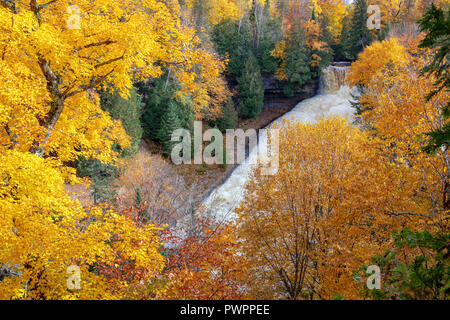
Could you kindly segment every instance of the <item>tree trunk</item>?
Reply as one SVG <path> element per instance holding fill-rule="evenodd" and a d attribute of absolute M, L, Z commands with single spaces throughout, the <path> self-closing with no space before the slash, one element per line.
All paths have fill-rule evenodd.
<path fill-rule="evenodd" d="M 45 154 L 45 148 L 47 144 L 57 122 L 64 108 L 65 100 L 65 96 L 61 92 L 59 86 L 61 81 L 59 76 L 52 71 L 47 61 L 40 59 L 39 64 L 44 75 L 47 81 L 47 88 L 50 94 L 52 100 L 50 103 L 50 110 L 44 118 L 39 120 L 40 125 L 46 129 L 45 137 L 41 140 L 37 139 L 33 142 L 33 146 L 31 147 L 30 152 L 37 155 L 41 157 Z"/>

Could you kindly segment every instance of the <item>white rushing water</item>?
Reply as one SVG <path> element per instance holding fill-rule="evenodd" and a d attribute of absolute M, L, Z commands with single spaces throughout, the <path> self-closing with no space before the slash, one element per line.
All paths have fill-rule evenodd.
<path fill-rule="evenodd" d="M 320 88 L 319 94 L 309 99 L 302 101 L 292 110 L 281 117 L 278 122 L 282 119 L 289 119 L 290 121 L 315 123 L 320 117 L 335 116 L 340 116 L 352 121 L 354 110 L 350 103 L 352 91 L 346 83 L 346 76 L 348 67 L 336 65 L 331 66 L 324 70 Z M 210 195 L 203 203 L 209 215 L 220 221 L 234 219 L 234 214 L 233 210 L 242 202 L 244 194 L 244 187 L 249 178 L 252 168 L 251 163 L 256 163 L 255 159 L 258 157 L 258 148 L 254 148 L 250 153 L 246 162 L 238 166 L 224 183 L 213 191 Z M 259 141 L 260 147 L 264 148 L 267 143 L 267 139 L 264 134 L 260 134 Z"/>

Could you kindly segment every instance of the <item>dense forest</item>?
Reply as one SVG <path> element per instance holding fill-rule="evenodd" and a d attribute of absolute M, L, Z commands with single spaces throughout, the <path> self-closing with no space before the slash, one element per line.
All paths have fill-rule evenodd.
<path fill-rule="evenodd" d="M 42 1 L 0 0 L 0 300 L 95 299 L 189 299 L 194 300 L 297 299 L 450 299 L 450 104 L 449 99 L 450 1 L 444 0 L 116 0 Z M 273 125 L 279 130 L 278 173 L 263 175 L 261 165 L 254 166 L 242 191 L 244 199 L 233 208 L 234 219 L 223 219 L 203 200 L 238 168 L 227 160 L 236 151 L 225 148 L 212 154 L 223 162 L 177 165 L 171 160 L 176 144 L 172 133 L 181 128 L 194 136 L 200 120 L 203 132 L 215 128 L 224 135 L 232 129 L 260 129 L 286 111 L 267 107 L 269 81 L 280 99 L 304 100 L 318 94 L 317 109 L 325 99 L 337 101 L 344 93 L 322 91 L 320 82 L 329 66 L 346 73 L 341 85 L 352 111 L 351 119 L 325 112 L 311 122 L 286 119 Z M 381 279 L 376 288 L 368 286 L 369 266 L 377 269 Z M 191 148 L 182 157 L 194 157 L 198 150 Z M 310 97 L 304 96 L 305 87 L 314 88 Z"/>

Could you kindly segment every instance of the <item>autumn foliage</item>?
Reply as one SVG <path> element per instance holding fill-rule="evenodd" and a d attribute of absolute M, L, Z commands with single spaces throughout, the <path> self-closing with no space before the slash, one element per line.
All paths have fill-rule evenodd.
<path fill-rule="evenodd" d="M 424 210 L 422 204 L 414 201 L 414 184 L 405 184 L 411 177 L 411 169 L 405 164 L 392 162 L 384 155 L 381 141 L 339 119 L 330 118 L 315 124 L 294 124 L 281 128 L 280 155 L 280 168 L 277 176 L 263 176 L 256 171 L 254 177 L 247 187 L 247 197 L 238 212 L 245 254 L 249 260 L 252 278 L 256 283 L 251 287 L 255 296 L 259 298 L 286 298 L 290 299 L 309 298 L 331 299 L 338 292 L 348 298 L 355 298 L 355 283 L 351 280 L 352 271 L 376 252 L 389 245 L 388 236 L 392 230 L 409 224 L 413 229 L 424 224 L 421 218 L 410 220 L 395 213 L 409 211 Z"/>
<path fill-rule="evenodd" d="M 121 124 L 100 108 L 97 89 L 113 87 L 125 96 L 135 80 L 159 77 L 168 66 L 172 73 L 183 85 L 185 92 L 193 97 L 196 112 L 200 115 L 209 107 L 212 93 L 216 101 L 225 85 L 217 79 L 214 89 L 205 79 L 219 78 L 224 63 L 216 58 L 214 52 L 200 45 L 200 40 L 194 29 L 182 24 L 178 18 L 180 7 L 174 2 L 145 1 L 78 1 L 77 5 L 81 15 L 80 27 L 70 28 L 69 19 L 74 12 L 68 9 L 71 1 L 52 1 L 46 5 L 38 1 L 24 2 L 0 2 L 0 174 L 0 234 L 2 241 L 0 252 L 0 265 L 2 269 L 1 298 L 34 299 L 104 299 L 122 297 L 135 280 L 124 281 L 126 277 L 116 277 L 115 266 L 131 261 L 134 269 L 140 271 L 140 281 L 152 277 L 164 268 L 164 259 L 160 251 L 159 228 L 150 223 L 144 226 L 123 212 L 107 207 L 86 207 L 65 192 L 65 183 L 80 183 L 74 168 L 66 165 L 82 156 L 88 159 L 93 157 L 106 163 L 120 163 L 114 144 L 126 148 L 130 142 Z M 67 269 L 71 265 L 80 265 L 84 290 L 71 292 L 66 287 Z"/>
<path fill-rule="evenodd" d="M 252 79 L 258 80 L 257 93 L 257 112 L 265 99 L 260 64 L 293 92 L 320 75 L 320 69 L 333 60 L 333 49 L 339 48 L 352 8 L 343 1 L 319 0 L 185 0 L 95 0 L 67 1 L 0 1 L 0 299 L 345 299 L 378 298 L 361 291 L 360 269 L 376 259 L 388 273 L 394 263 L 410 275 L 419 254 L 425 271 L 448 266 L 448 246 L 450 191 L 448 141 L 426 153 L 430 133 L 446 129 L 448 117 L 443 114 L 449 102 L 448 90 L 436 90 L 435 74 L 424 75 L 437 50 L 419 45 L 424 36 L 413 22 L 427 10 L 430 1 L 376 1 L 386 19 L 382 24 L 383 31 L 360 53 L 349 69 L 348 84 L 355 89 L 352 101 L 358 112 L 353 123 L 336 117 L 318 119 L 317 123 L 284 122 L 281 127 L 279 172 L 273 176 L 262 175 L 258 166 L 252 172 L 234 222 L 204 217 L 204 209 L 196 203 L 195 184 L 188 183 L 167 160 L 141 146 L 140 153 L 127 159 L 123 153 L 132 143 L 120 120 L 101 107 L 101 92 L 115 92 L 125 99 L 138 81 L 149 88 L 163 88 L 170 93 L 167 101 L 183 101 L 170 107 L 189 106 L 188 117 L 207 120 L 212 127 L 226 109 L 234 127 L 238 121 L 235 100 L 225 77 L 230 61 L 241 64 L 240 57 L 250 57 L 252 76 L 238 78 L 241 92 Z M 76 174 L 80 158 L 116 167 L 118 174 L 113 177 L 116 196 L 109 203 L 94 204 L 67 190 L 90 190 L 92 181 Z M 210 36 L 217 25 L 237 39 L 218 39 L 236 45 L 233 60 L 226 51 L 220 57 Z M 395 292 L 395 297 L 448 297 L 448 286 L 436 294 L 428 292 Z M 83 288 L 71 288 L 67 281 L 72 266 L 79 267 Z M 154 95 L 146 107 L 164 113 L 163 93 Z M 140 126 L 141 100 L 135 97 L 134 125 Z M 396 286 L 404 280 L 390 272 L 385 282 Z M 440 8 L 448 5 L 448 0 L 435 1 Z M 393 296 L 386 285 L 382 297 Z M 164 132 L 164 142 L 171 134 Z"/>

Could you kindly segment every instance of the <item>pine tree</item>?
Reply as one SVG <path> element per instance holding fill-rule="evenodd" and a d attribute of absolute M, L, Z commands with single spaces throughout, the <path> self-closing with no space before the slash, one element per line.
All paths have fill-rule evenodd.
<path fill-rule="evenodd" d="M 275 49 L 277 43 L 281 41 L 283 37 L 281 22 L 279 18 L 275 14 L 272 18 L 270 11 L 270 1 L 266 1 L 265 6 L 263 11 L 264 17 L 263 22 L 261 39 L 259 39 L 259 46 L 255 49 L 255 53 L 259 63 L 262 72 L 270 73 L 274 73 L 277 69 L 279 67 L 277 59 L 271 55 L 271 51 Z"/>
<path fill-rule="evenodd" d="M 112 186 L 114 180 L 117 176 L 118 172 L 119 171 L 117 167 L 111 164 L 106 164 L 96 159 L 91 158 L 87 159 L 83 157 L 80 157 L 77 168 L 77 174 L 81 177 L 90 177 L 92 180 L 92 195 L 94 199 L 94 203 L 96 204 L 109 201 L 113 199 L 115 195 L 115 192 Z"/>
<path fill-rule="evenodd" d="M 229 73 L 236 77 L 240 77 L 248 57 L 249 49 L 251 46 L 251 36 L 250 27 L 248 19 L 245 19 L 241 26 L 239 28 L 238 24 L 230 19 L 222 21 L 214 27 L 212 38 L 218 52 L 222 57 L 228 57 L 229 61 L 227 68 L 228 73 Z"/>
<path fill-rule="evenodd" d="M 167 75 L 155 80 L 151 83 L 140 83 L 135 85 L 139 88 L 139 93 L 143 96 L 144 110 L 141 120 L 145 135 L 151 139 L 159 142 L 159 138 L 158 133 L 161 127 L 161 120 L 169 103 L 173 98 L 174 94 L 178 88 L 174 82 L 167 78 L 168 76 Z"/>
<path fill-rule="evenodd" d="M 228 157 L 226 145 L 225 139 L 223 142 L 223 163 L 219 166 L 223 169 L 226 169 L 228 165 L 227 157 Z"/>
<path fill-rule="evenodd" d="M 264 102 L 264 92 L 261 73 L 255 56 L 251 53 L 246 61 L 245 68 L 242 75 L 238 80 L 240 95 L 239 108 L 240 113 L 243 118 L 249 118 L 253 117 L 257 115 L 261 112 Z"/>
<path fill-rule="evenodd" d="M 147 211 L 144 207 L 145 203 L 143 198 L 142 191 L 141 187 L 138 186 L 135 191 L 135 197 L 136 207 L 138 211 L 138 217 L 139 221 L 143 223 L 147 223 L 148 221 L 148 215 Z"/>
<path fill-rule="evenodd" d="M 433 48 L 436 52 L 431 63 L 422 70 L 423 75 L 429 76 L 434 75 L 436 79 L 435 85 L 435 89 L 427 95 L 427 100 L 429 100 L 438 93 L 443 90 L 450 91 L 450 73 L 449 69 L 450 61 L 449 57 L 450 49 L 450 12 L 448 8 L 445 10 L 438 8 L 433 4 L 420 21 L 421 30 L 427 32 L 425 37 L 421 42 L 420 47 L 427 48 Z M 450 102 L 448 100 L 442 109 L 442 114 L 444 119 L 444 123 L 443 127 L 427 134 L 430 138 L 428 145 L 423 149 L 427 152 L 432 153 L 442 146 L 448 146 L 450 143 Z"/>
<path fill-rule="evenodd" d="M 128 99 L 122 98 L 118 92 L 114 91 L 113 93 L 105 91 L 101 92 L 101 108 L 109 112 L 114 119 L 120 119 L 126 132 L 132 139 L 130 147 L 125 150 L 118 150 L 122 156 L 127 157 L 136 154 L 139 148 L 139 145 L 142 138 L 143 131 L 140 120 L 142 105 L 142 99 L 134 89 L 132 89 Z"/>
<path fill-rule="evenodd" d="M 222 112 L 223 114 L 222 115 L 216 122 L 217 127 L 223 132 L 224 132 L 228 129 L 235 129 L 238 122 L 238 114 L 236 110 L 235 109 L 233 100 L 230 98 L 223 108 Z"/>
<path fill-rule="evenodd" d="M 305 33 L 303 29 L 299 24 L 295 24 L 292 28 L 287 38 L 286 45 L 286 64 L 285 68 L 288 81 L 284 88 L 285 94 L 289 96 L 293 96 L 295 89 L 299 88 L 311 79 L 312 75 L 310 65 L 311 54 L 310 50 L 307 46 Z"/>
<path fill-rule="evenodd" d="M 182 128 L 182 124 L 177 111 L 177 105 L 174 101 L 170 101 L 167 110 L 163 116 L 161 120 L 161 126 L 158 132 L 158 137 L 161 142 L 163 149 L 164 154 L 170 155 L 172 149 L 176 142 L 172 142 L 171 139 L 172 133 L 177 129 Z"/>
<path fill-rule="evenodd" d="M 352 60 L 356 59 L 359 53 L 363 51 L 365 47 L 373 41 L 373 37 L 370 31 L 367 27 L 368 16 L 367 11 L 368 8 L 366 0 L 356 0 L 354 3 L 354 9 L 353 7 L 352 17 L 349 28 L 347 36 L 344 46 L 345 52 L 348 58 Z"/>

